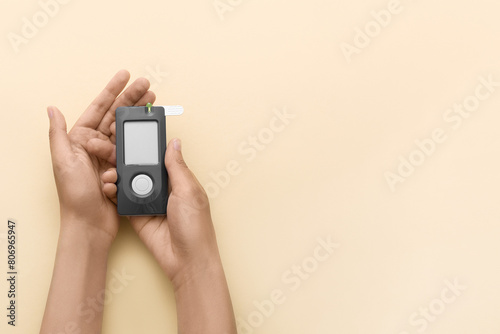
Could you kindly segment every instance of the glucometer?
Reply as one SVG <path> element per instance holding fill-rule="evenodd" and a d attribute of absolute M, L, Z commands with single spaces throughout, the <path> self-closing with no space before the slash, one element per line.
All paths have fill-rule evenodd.
<path fill-rule="evenodd" d="M 145 215 L 165 215 L 168 197 L 168 186 L 167 173 L 164 162 L 166 149 L 166 132 L 165 115 L 181 115 L 184 109 L 180 106 L 153 106 L 149 104 L 144 107 L 120 107 L 116 109 L 116 161 L 118 178 L 116 183 L 117 187 L 117 214 L 130 216 Z"/>

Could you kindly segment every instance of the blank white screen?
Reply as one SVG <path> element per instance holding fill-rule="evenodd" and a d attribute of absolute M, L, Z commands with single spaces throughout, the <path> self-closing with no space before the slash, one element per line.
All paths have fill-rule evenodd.
<path fill-rule="evenodd" d="M 159 163 L 158 144 L 158 127 L 156 121 L 128 121 L 124 123 L 124 156 L 126 165 L 154 165 Z"/>

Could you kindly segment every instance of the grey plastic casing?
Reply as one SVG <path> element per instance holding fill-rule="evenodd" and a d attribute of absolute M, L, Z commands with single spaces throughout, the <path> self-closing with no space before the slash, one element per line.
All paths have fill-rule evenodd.
<path fill-rule="evenodd" d="M 117 210 L 119 215 L 133 216 L 150 215 L 165 215 L 168 198 L 168 177 L 164 162 L 166 147 L 166 135 L 165 112 L 164 107 L 152 107 L 149 113 L 147 107 L 120 107 L 116 109 L 116 160 L 118 178 L 116 183 L 117 187 Z M 158 159 L 154 163 L 142 164 L 138 163 L 130 164 L 125 164 L 126 141 L 124 136 L 125 122 L 149 122 L 153 121 L 157 122 L 157 146 L 154 142 L 151 146 L 145 145 L 141 147 L 145 152 L 149 152 L 147 156 L 151 157 L 151 148 L 155 149 Z M 147 195 L 139 195 L 132 190 L 132 180 L 137 176 L 142 174 L 147 175 L 153 182 L 152 190 Z M 133 132 L 137 138 L 131 137 L 127 137 L 127 143 L 136 140 L 141 143 L 142 138 L 137 137 L 141 135 L 141 130 L 136 128 Z M 148 133 L 143 134 L 150 139 L 153 137 Z M 132 160 L 140 160 L 140 157 L 136 157 Z"/>

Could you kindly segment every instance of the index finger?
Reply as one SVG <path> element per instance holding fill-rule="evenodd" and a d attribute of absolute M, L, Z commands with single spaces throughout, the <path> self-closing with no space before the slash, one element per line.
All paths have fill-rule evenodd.
<path fill-rule="evenodd" d="M 130 78 L 130 74 L 127 70 L 122 70 L 117 73 L 114 76 L 99 95 L 93 101 L 75 124 L 75 126 L 87 127 L 89 128 L 96 129 L 104 116 L 111 106 L 117 97 L 126 86 Z"/>

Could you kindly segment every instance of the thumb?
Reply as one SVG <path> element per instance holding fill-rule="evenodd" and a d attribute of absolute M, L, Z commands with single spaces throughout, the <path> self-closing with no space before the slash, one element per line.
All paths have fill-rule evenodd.
<path fill-rule="evenodd" d="M 63 158 L 65 153 L 70 149 L 70 145 L 69 140 L 67 133 L 67 128 L 65 119 L 62 113 L 56 107 L 50 106 L 47 109 L 50 124 L 49 131 L 49 139 L 52 158 L 53 161 L 57 161 Z"/>
<path fill-rule="evenodd" d="M 182 155 L 181 146 L 181 141 L 177 138 L 173 138 L 168 144 L 166 152 L 165 161 L 166 168 L 168 172 L 170 182 L 172 187 L 172 191 L 177 191 L 182 190 L 188 191 L 198 187 L 199 184 L 194 175 L 189 169 L 184 160 Z"/>

